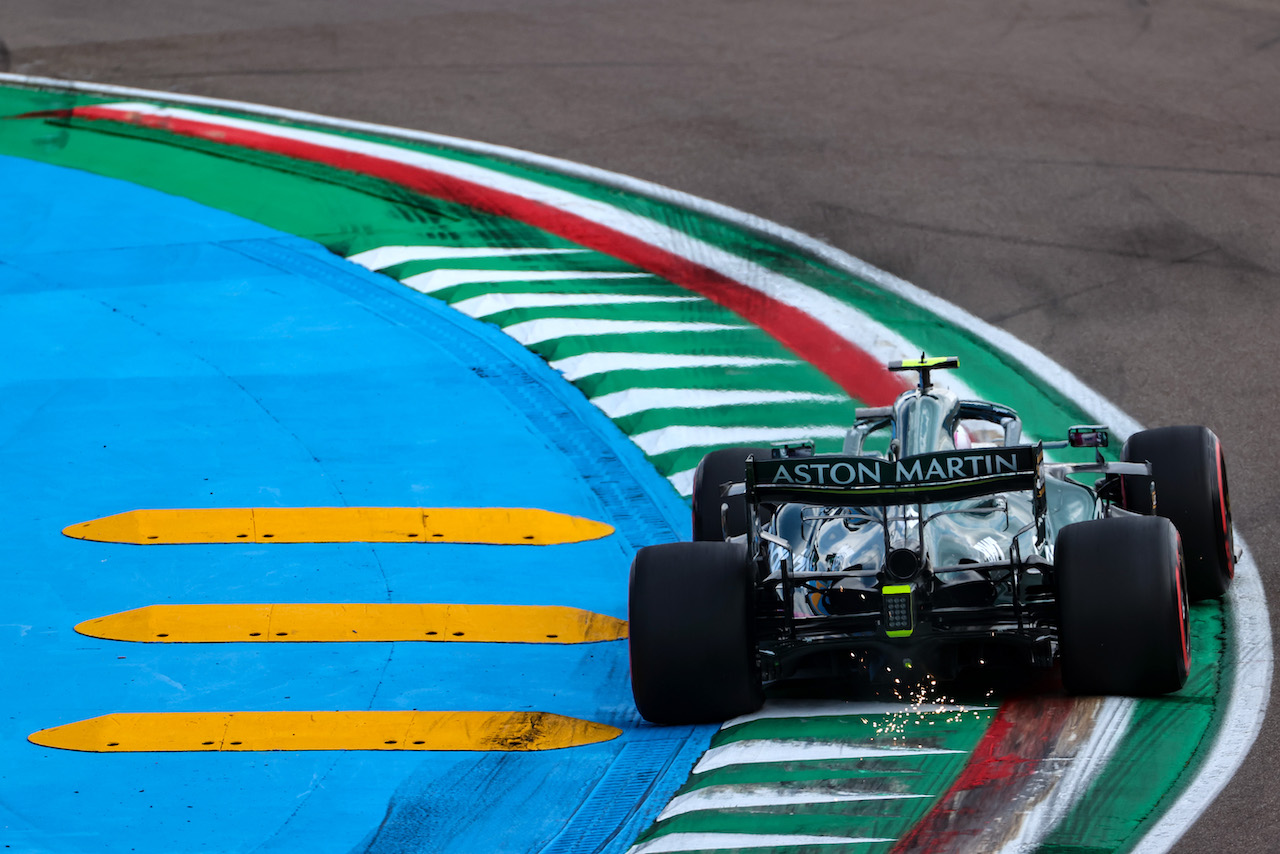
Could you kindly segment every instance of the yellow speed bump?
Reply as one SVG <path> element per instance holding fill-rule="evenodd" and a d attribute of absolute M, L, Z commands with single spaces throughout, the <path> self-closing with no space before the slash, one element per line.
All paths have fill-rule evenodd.
<path fill-rule="evenodd" d="M 612 526 L 584 518 L 540 509 L 520 508 L 407 508 L 339 507 L 335 508 L 236 508 L 135 510 L 71 525 L 62 530 L 65 535 L 79 539 L 126 544 L 263 543 L 411 542 L 537 545 L 574 543 L 601 538 L 614 532 Z"/>
<path fill-rule="evenodd" d="M 515 643 L 581 643 L 616 640 L 627 637 L 627 623 L 621 619 L 580 609 L 556 606 L 373 603 L 369 604 L 256 604 L 154 605 L 85 621 L 75 627 L 79 634 L 120 641 L 186 643 L 251 642 L 444 641 Z"/>
<path fill-rule="evenodd" d="M 290 712 L 126 713 L 98 717 L 32 733 L 27 740 L 42 746 L 87 752 L 345 750 L 503 751 L 530 751 L 566 748 L 616 739 L 621 730 L 607 725 L 543 712 L 422 711 Z"/>

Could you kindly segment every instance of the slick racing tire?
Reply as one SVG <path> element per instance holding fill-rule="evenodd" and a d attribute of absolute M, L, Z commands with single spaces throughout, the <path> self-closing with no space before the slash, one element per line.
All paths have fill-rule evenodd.
<path fill-rule="evenodd" d="M 1123 446 L 1122 459 L 1135 462 L 1151 462 L 1155 485 L 1155 513 L 1172 521 L 1180 533 L 1185 557 L 1190 598 L 1194 601 L 1219 597 L 1227 591 L 1234 577 L 1235 559 L 1225 458 L 1218 437 L 1211 431 L 1201 426 L 1172 426 L 1142 431 L 1132 435 Z M 1152 514 L 1151 495 L 1147 478 L 1126 475 L 1122 481 L 1125 508 L 1141 513 Z"/>
<path fill-rule="evenodd" d="M 1060 614 L 1059 644 L 1063 685 L 1072 694 L 1148 696 L 1174 692 L 1185 684 L 1189 667 L 1189 606 L 1178 533 L 1171 521 L 1163 518 L 1124 516 L 1088 521 L 1067 526 L 1059 534 L 1054 552 Z"/>
<path fill-rule="evenodd" d="M 747 457 L 753 456 L 758 460 L 771 459 L 771 448 L 751 448 L 733 448 L 714 451 L 704 456 L 695 471 L 692 496 L 693 526 L 692 538 L 696 541 L 721 541 L 747 532 L 747 510 L 745 496 L 741 495 L 721 498 L 720 486 L 727 482 L 743 482 Z M 721 504 L 727 504 L 726 527 L 722 527 Z"/>
<path fill-rule="evenodd" d="M 637 709 L 644 718 L 657 724 L 688 724 L 718 722 L 759 709 L 764 701 L 752 628 L 754 609 L 754 585 L 744 544 L 696 542 L 657 545 L 641 548 L 632 564 L 629 597 L 629 645 L 632 689 Z"/>

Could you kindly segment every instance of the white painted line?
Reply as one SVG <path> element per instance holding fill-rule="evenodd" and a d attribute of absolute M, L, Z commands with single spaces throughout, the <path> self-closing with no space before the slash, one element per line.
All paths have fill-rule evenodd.
<path fill-rule="evenodd" d="M 849 397 L 842 395 L 796 392 L 756 390 L 723 390 L 676 388 L 634 388 L 599 396 L 590 400 L 613 419 L 657 408 L 683 408 L 698 409 L 809 402 L 832 403 L 849 402 Z"/>
<path fill-rule="evenodd" d="M 727 850 L 826 845 L 846 845 L 872 843 L 887 843 L 897 841 L 891 838 L 801 835 L 720 833 L 674 833 L 652 839 L 629 848 L 628 854 L 668 854 L 672 852 L 715 850 Z"/>
<path fill-rule="evenodd" d="M 399 264 L 414 261 L 476 259 L 480 258 L 526 256 L 560 254 L 581 254 L 587 251 L 582 249 L 514 248 L 435 246 L 384 246 L 348 256 L 348 260 L 375 271 Z"/>
<path fill-rule="evenodd" d="M 887 800 L 933 798 L 933 794 L 889 792 L 862 792 L 833 789 L 825 781 L 820 788 L 812 788 L 723 785 L 698 789 L 674 798 L 656 819 L 661 821 L 687 813 L 709 810 L 751 809 L 756 807 L 785 806 L 791 807 L 808 805 Z"/>
<path fill-rule="evenodd" d="M 846 435 L 848 427 L 833 425 L 802 426 L 793 428 L 757 427 L 709 427 L 677 425 L 653 430 L 633 435 L 632 439 L 646 454 L 653 456 L 675 450 L 696 447 L 715 447 L 756 443 L 766 444 L 807 439 L 842 438 Z"/>
<path fill-rule="evenodd" d="M 696 473 L 696 467 L 678 472 L 667 477 L 667 479 L 682 497 L 688 497 L 692 495 L 694 478 Z"/>
<path fill-rule="evenodd" d="M 800 364 L 797 360 L 778 358 L 728 356 L 694 354 L 664 353 L 610 352 L 601 351 L 587 353 L 550 362 L 550 366 L 564 375 L 567 380 L 574 381 L 590 376 L 620 370 L 658 370 L 724 368 L 750 368 L 755 367 Z"/>
<path fill-rule="evenodd" d="M 1228 784 L 1256 739 L 1263 723 L 1270 694 L 1274 663 L 1274 654 L 1264 592 L 1257 566 L 1238 533 L 1234 543 L 1241 552 L 1234 581 L 1226 596 L 1227 618 L 1234 628 L 1230 635 L 1235 645 L 1233 686 L 1225 720 L 1218 731 L 1212 751 L 1198 771 L 1195 778 L 1131 851 L 1135 854 L 1162 854 L 1170 849 Z"/>
<path fill-rule="evenodd" d="M 691 334 L 754 328 L 727 324 L 693 322 L 612 320 L 565 318 L 543 318 L 516 323 L 503 328 L 504 332 L 526 347 L 543 342 L 571 336 L 631 335 L 657 333 L 669 334 L 674 333 Z"/>
<path fill-rule="evenodd" d="M 471 269 L 439 269 L 406 277 L 402 283 L 423 293 L 430 294 L 449 287 L 467 284 L 496 284 L 514 282 L 563 281 L 578 280 L 607 280 L 655 278 L 647 273 L 615 273 L 572 271 L 518 271 Z"/>
<path fill-rule="evenodd" d="M 705 299 L 698 297 L 683 297 L 616 294 L 499 293 L 491 293 L 451 303 L 451 307 L 474 318 L 483 318 L 503 311 L 519 309 L 610 305 L 687 303 L 691 302 L 708 303 Z"/>
<path fill-rule="evenodd" d="M 961 754 L 965 751 L 937 748 L 868 746 L 842 742 L 824 742 L 760 739 L 736 742 L 708 750 L 693 769 L 693 773 L 697 774 L 737 765 L 806 761 L 837 761 L 870 758 L 907 758 L 930 755 Z"/>
<path fill-rule="evenodd" d="M 916 704 L 880 702 L 813 701 L 806 700 L 770 700 L 758 711 L 731 719 L 725 722 L 722 729 L 728 729 L 753 721 L 769 719 L 848 716 L 897 716 L 919 714 L 950 715 L 995 710 L 995 706 L 978 706 L 955 704 L 924 703 Z"/>

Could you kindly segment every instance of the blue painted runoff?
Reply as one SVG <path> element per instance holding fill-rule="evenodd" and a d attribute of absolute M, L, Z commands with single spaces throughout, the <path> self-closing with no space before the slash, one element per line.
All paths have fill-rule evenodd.
<path fill-rule="evenodd" d="M 627 569 L 637 546 L 681 538 L 688 509 L 623 436 L 552 370 L 496 330 L 331 255 L 318 245 L 185 200 L 117 181 L 13 158 L 0 158 L 0 189 L 8 215 L 0 236 L 0 558 L 9 590 L 0 600 L 0 850 L 7 852 L 486 852 L 621 852 L 674 791 L 710 738 L 711 728 L 655 728 L 640 722 L 631 703 L 625 642 L 566 646 L 404 643 L 298 644 L 137 644 L 90 639 L 72 631 L 83 620 L 151 604 L 310 602 L 440 602 L 569 605 L 625 617 Z M 606 744 L 540 753 L 305 752 L 96 754 L 41 748 L 26 740 L 36 730 L 110 713 L 365 709 L 542 710 L 620 726 L 624 736 Z M 65 525 L 136 508 L 340 505 L 541 507 L 610 522 L 619 532 L 598 542 L 546 547 L 404 544 L 135 546 L 78 541 L 59 533 Z"/>

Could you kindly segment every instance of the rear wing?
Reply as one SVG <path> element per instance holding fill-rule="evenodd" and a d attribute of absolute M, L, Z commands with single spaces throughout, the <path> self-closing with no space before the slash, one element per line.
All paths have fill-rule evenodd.
<path fill-rule="evenodd" d="M 958 450 L 912 456 L 896 460 L 859 456 L 821 456 L 757 460 L 750 458 L 747 463 L 745 493 L 751 504 L 797 502 L 830 506 L 883 506 L 954 501 L 1011 491 L 1031 490 L 1040 517 L 1045 495 L 1042 445 L 990 449 Z"/>

